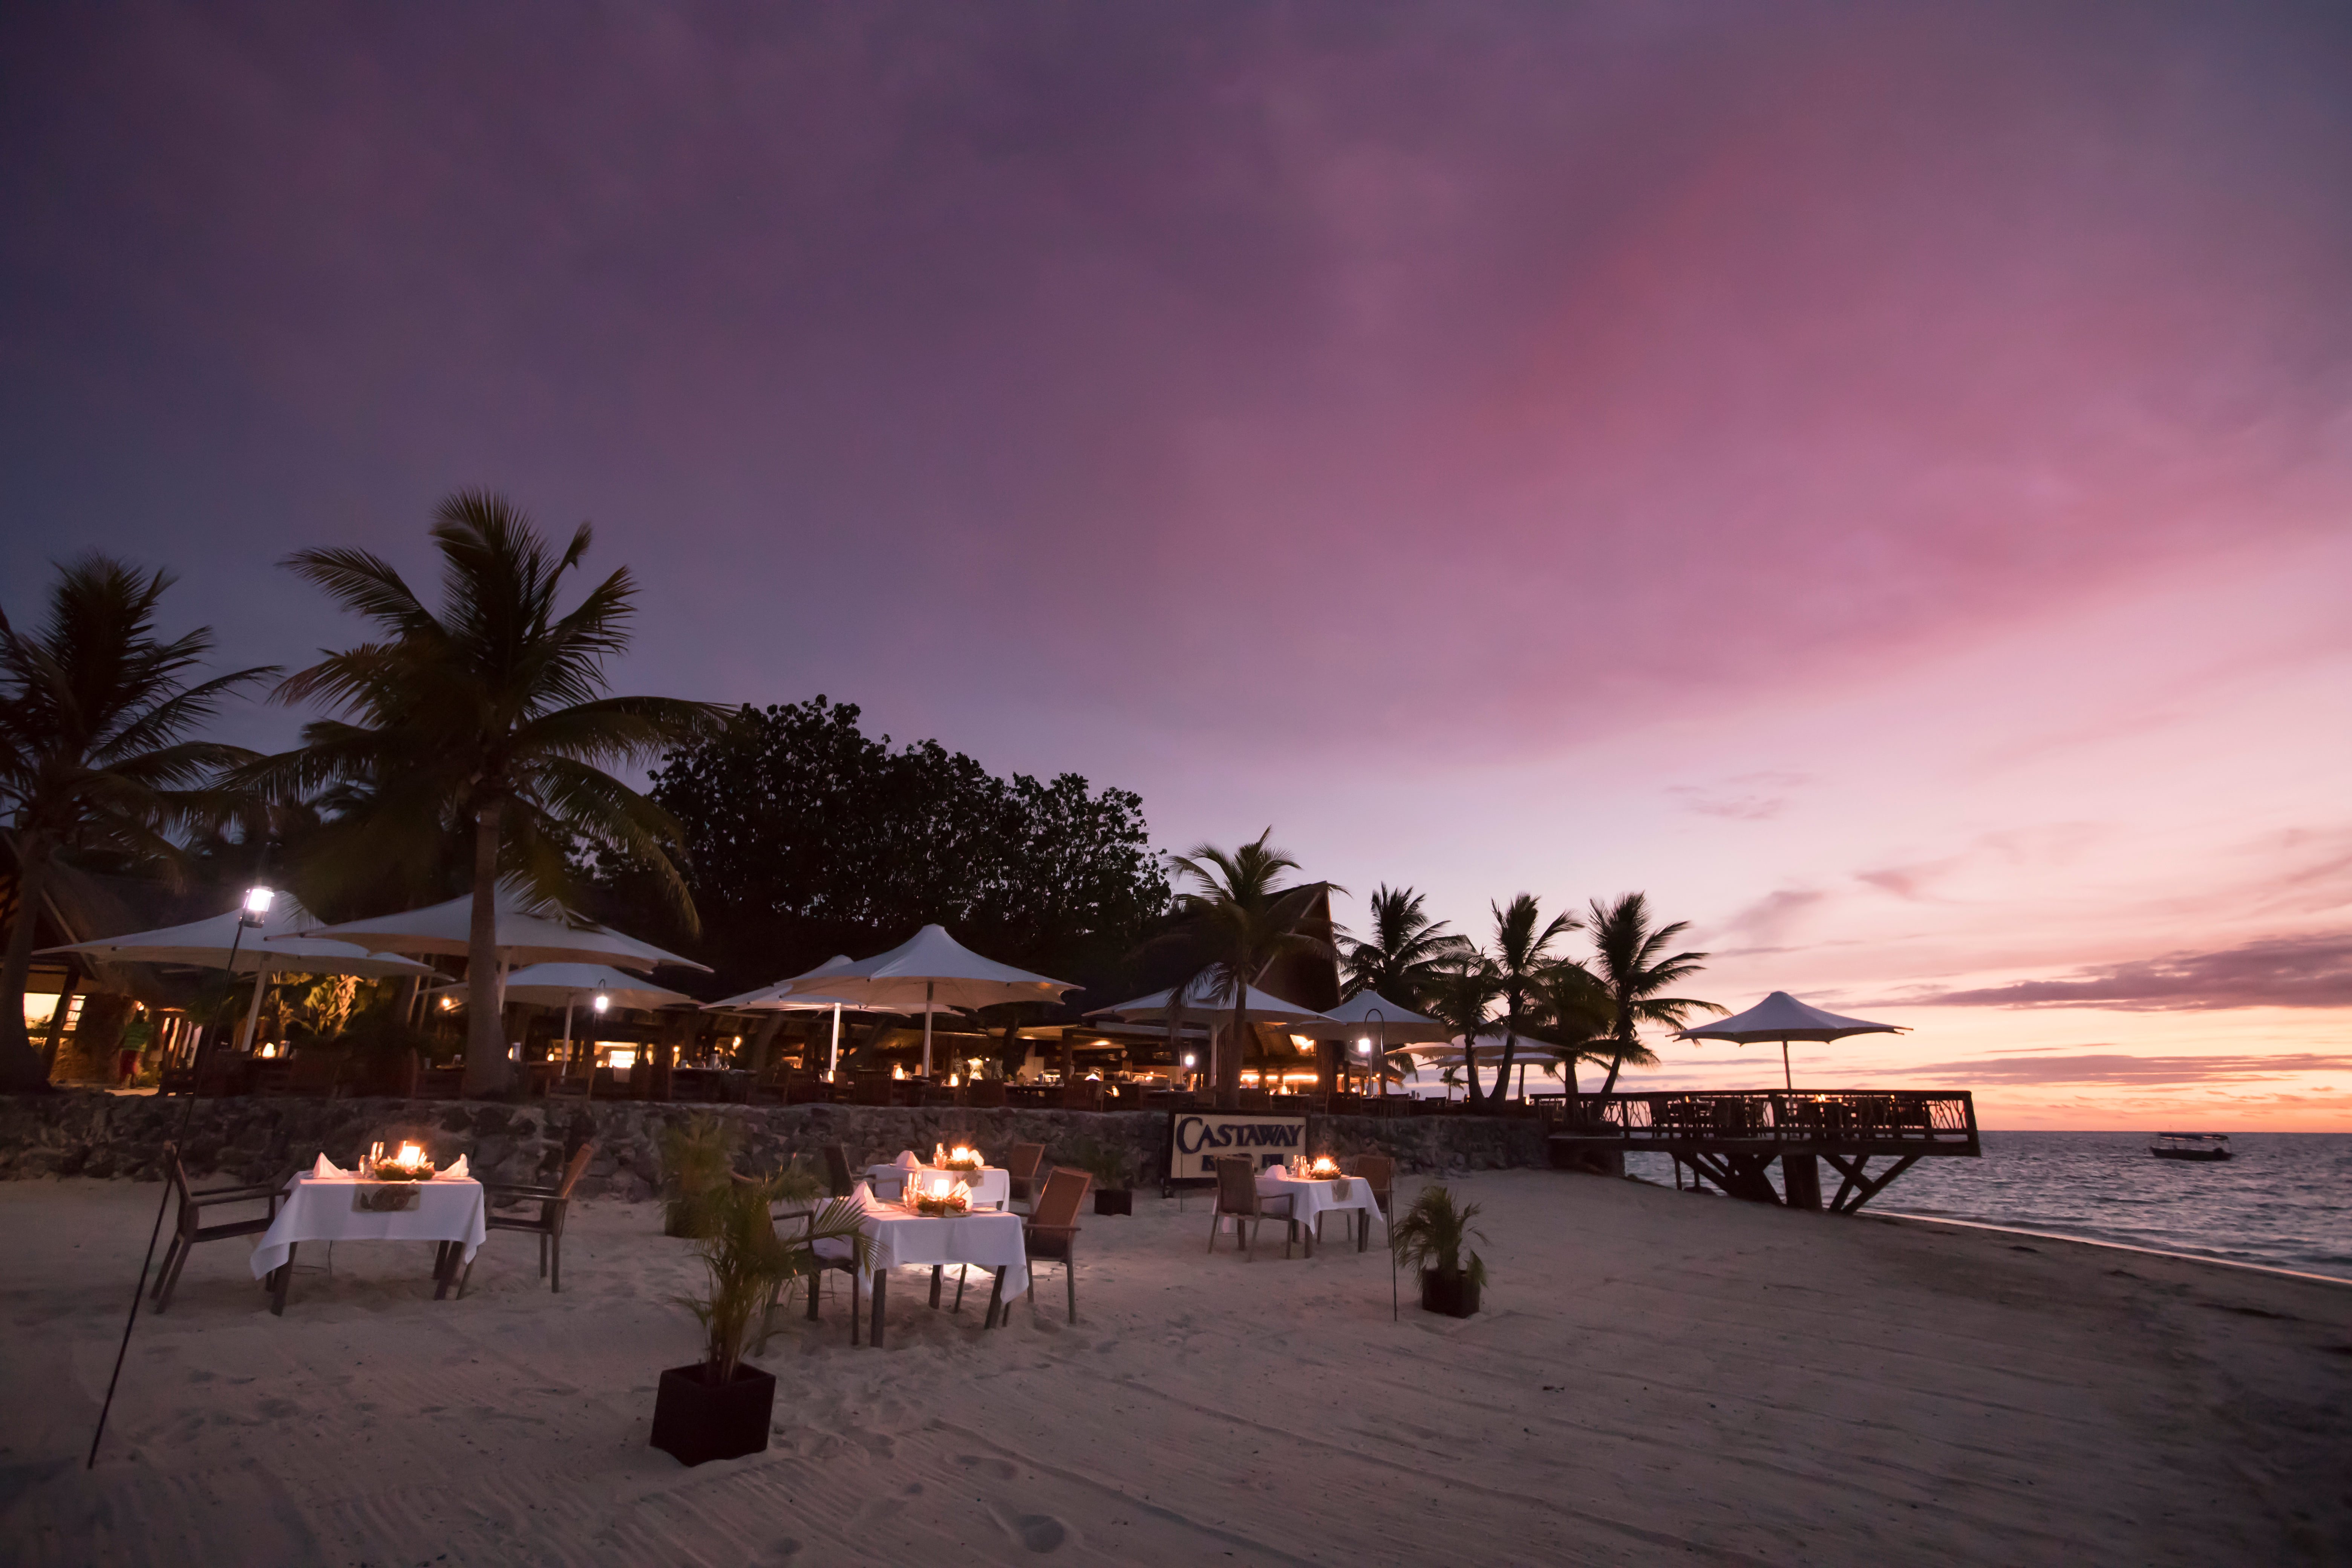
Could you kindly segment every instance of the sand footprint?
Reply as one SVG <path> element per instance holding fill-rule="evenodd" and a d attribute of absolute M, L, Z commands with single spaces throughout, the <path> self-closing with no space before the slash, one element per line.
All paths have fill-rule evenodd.
<path fill-rule="evenodd" d="M 989 1510 L 991 1515 L 1013 1541 L 1033 1552 L 1048 1553 L 1060 1549 L 1071 1537 L 1071 1532 L 1064 1521 L 1046 1514 L 1010 1514 L 992 1505 Z"/>
<path fill-rule="evenodd" d="M 1017 1467 L 1009 1461 L 992 1456 L 961 1455 L 957 1457 L 957 1463 L 1002 1481 L 1011 1481 L 1017 1474 Z"/>

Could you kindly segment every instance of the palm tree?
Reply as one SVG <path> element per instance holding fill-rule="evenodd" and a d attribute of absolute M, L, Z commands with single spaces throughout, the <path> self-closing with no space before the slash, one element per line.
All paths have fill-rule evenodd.
<path fill-rule="evenodd" d="M 0 1090 L 23 1091 L 45 1088 L 47 1073 L 24 1026 L 23 997 L 43 894 L 56 853 L 62 848 L 109 851 L 160 862 L 176 876 L 181 851 L 166 834 L 216 816 L 226 798 L 206 787 L 225 769 L 251 755 L 235 747 L 184 738 L 216 714 L 221 698 L 238 685 L 276 673 L 265 666 L 189 684 L 187 679 L 214 645 L 209 626 L 165 642 L 155 634 L 155 608 L 174 579 L 163 570 L 144 574 L 104 555 L 89 554 L 65 565 L 52 587 L 47 618 L 37 633 L 20 632 L 0 615 L 0 808 L 11 813 L 17 876 L 16 912 L 0 966 Z"/>
<path fill-rule="evenodd" d="M 1230 1110 L 1238 1106 L 1242 1058 L 1248 1037 L 1246 987 L 1258 984 L 1276 962 L 1290 955 L 1334 957 L 1328 919 L 1315 912 L 1318 900 L 1329 887 L 1322 882 L 1277 887 L 1282 873 L 1298 868 L 1287 852 L 1269 845 L 1270 826 L 1259 838 L 1229 853 L 1207 843 L 1167 859 L 1173 879 L 1192 886 L 1178 893 L 1176 925 L 1150 946 L 1171 945 L 1183 954 L 1182 968 L 1171 989 L 1168 1021 L 1172 1038 L 1181 1028 L 1185 996 L 1196 985 L 1222 1004 L 1230 997 L 1233 1012 L 1228 1029 L 1214 1034 L 1212 1049 L 1213 1084 L 1217 1108 Z"/>
<path fill-rule="evenodd" d="M 1369 990 L 1407 1007 L 1418 1008 L 1442 962 L 1469 947 L 1467 938 L 1444 931 L 1445 921 L 1432 919 L 1422 910 L 1425 896 L 1410 888 L 1393 889 L 1383 884 L 1370 896 L 1371 933 L 1368 939 L 1353 942 L 1345 953 L 1346 983 L 1342 1000 Z"/>
<path fill-rule="evenodd" d="M 1580 1062 L 1607 1068 L 1613 1058 L 1614 1044 L 1608 1039 L 1612 1015 L 1609 999 L 1588 972 L 1575 963 L 1561 963 L 1546 972 L 1533 996 L 1537 1023 L 1535 1037 L 1548 1060 L 1543 1070 L 1562 1079 L 1571 1107 L 1580 1095 L 1575 1069 Z"/>
<path fill-rule="evenodd" d="M 635 587 L 625 566 L 612 573 L 567 612 L 558 611 L 558 590 L 589 549 L 592 530 L 583 523 L 556 558 L 528 518 L 500 495 L 463 491 L 440 504 L 431 535 L 443 558 L 442 609 L 429 610 L 388 563 L 363 550 L 299 551 L 284 563 L 376 626 L 380 639 L 331 655 L 278 687 L 279 701 L 323 700 L 339 715 L 305 725 L 302 748 L 255 763 L 248 779 L 289 796 L 343 785 L 349 807 L 325 853 L 367 868 L 403 868 L 423 879 L 457 842 L 470 847 L 467 1093 L 497 1093 L 511 1081 L 500 1012 L 494 905 L 501 880 L 514 879 L 536 898 L 562 907 L 574 901 L 567 864 L 576 846 L 626 856 L 651 871 L 692 931 L 697 919 L 677 859 L 681 830 L 662 809 L 603 770 L 604 764 L 643 763 L 717 726 L 724 711 L 710 705 L 652 697 L 604 697 L 605 662 L 625 649 Z"/>
<path fill-rule="evenodd" d="M 1465 943 L 1465 949 L 1443 959 L 1423 1000 L 1430 1015 L 1456 1032 L 1464 1041 L 1464 1063 L 1469 1068 L 1467 1092 L 1474 1104 L 1484 1098 L 1477 1078 L 1476 1039 L 1489 1021 L 1489 1009 L 1501 990 L 1499 974 L 1491 958 Z"/>
<path fill-rule="evenodd" d="M 1722 1015 L 1728 1010 L 1710 1002 L 1658 994 L 1695 974 L 1709 953 L 1694 952 L 1664 952 L 1688 927 L 1681 921 L 1654 931 L 1650 927 L 1651 915 L 1644 893 L 1633 891 L 1605 906 L 1597 899 L 1590 905 L 1590 931 L 1595 952 L 1587 968 L 1610 1007 L 1609 1038 L 1612 1058 L 1601 1095 L 1612 1093 L 1621 1068 L 1630 1061 L 1641 1066 L 1646 1051 L 1637 1041 L 1638 1026 L 1647 1024 L 1680 1028 L 1694 1011 Z"/>
<path fill-rule="evenodd" d="M 1496 928 L 1492 954 L 1503 1010 L 1500 1019 L 1506 1033 L 1495 1097 L 1499 1100 L 1506 1094 L 1520 1034 L 1536 1025 L 1535 999 L 1550 970 L 1560 961 L 1551 953 L 1552 944 L 1582 923 L 1572 917 L 1559 915 L 1543 923 L 1535 896 L 1521 892 L 1507 906 L 1492 906 Z"/>

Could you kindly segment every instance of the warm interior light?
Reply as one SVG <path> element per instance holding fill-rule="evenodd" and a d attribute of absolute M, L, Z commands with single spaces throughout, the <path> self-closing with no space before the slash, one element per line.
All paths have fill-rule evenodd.
<path fill-rule="evenodd" d="M 1192 1069 L 1196 1065 L 1197 1059 L 1195 1055 L 1187 1052 L 1182 1058 L 1184 1068 Z"/>
<path fill-rule="evenodd" d="M 1302 1050 L 1312 1048 L 1315 1043 L 1312 1037 L 1301 1035 L 1292 1034 L 1290 1038 L 1294 1046 Z"/>
<path fill-rule="evenodd" d="M 249 889 L 245 894 L 243 907 L 246 914 L 257 922 L 266 917 L 274 898 L 274 890 L 265 886 L 257 885 Z"/>
<path fill-rule="evenodd" d="M 452 1009 L 455 1005 L 455 997 L 445 995 L 440 1002 L 440 1005 L 443 1010 Z"/>

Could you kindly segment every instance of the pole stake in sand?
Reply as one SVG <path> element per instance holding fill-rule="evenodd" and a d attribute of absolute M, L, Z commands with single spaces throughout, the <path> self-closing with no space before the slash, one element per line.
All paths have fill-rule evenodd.
<path fill-rule="evenodd" d="M 86 1461 L 86 1470 L 93 1468 L 152 1262 L 152 1253 L 172 1194 L 172 1183 L 166 1180 L 159 1205 L 113 1368 Z M 257 885 L 248 889 L 233 936 L 227 968 L 231 978 L 245 928 L 257 928 L 263 923 L 274 894 L 268 888 Z M 206 1041 L 200 1032 L 181 1125 L 172 1142 L 173 1157 L 184 1143 L 201 1082 L 202 1060 Z M 266 962 L 256 966 L 254 1011 L 257 1013 L 259 990 L 266 981 L 268 967 Z"/>

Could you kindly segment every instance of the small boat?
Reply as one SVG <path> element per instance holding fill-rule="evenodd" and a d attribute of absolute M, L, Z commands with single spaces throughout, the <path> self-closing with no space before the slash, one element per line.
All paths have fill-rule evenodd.
<path fill-rule="evenodd" d="M 2229 1160 L 2232 1157 L 2227 1135 L 2211 1133 L 2175 1132 L 2160 1132 L 2157 1135 L 2160 1142 L 2150 1145 L 2149 1152 L 2153 1156 L 2161 1159 L 2210 1162 Z"/>

